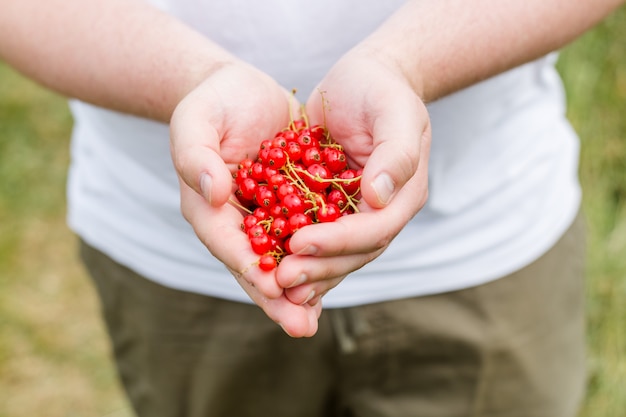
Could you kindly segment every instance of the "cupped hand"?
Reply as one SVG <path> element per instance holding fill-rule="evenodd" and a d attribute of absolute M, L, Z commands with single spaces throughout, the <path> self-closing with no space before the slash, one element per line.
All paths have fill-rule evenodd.
<path fill-rule="evenodd" d="M 331 70 L 307 102 L 306 109 L 312 123 L 324 123 L 334 139 L 344 147 L 351 166 L 363 169 L 361 184 L 362 197 L 357 214 L 342 217 L 333 223 L 315 224 L 301 229 L 292 237 L 290 245 L 295 254 L 285 257 L 277 269 L 278 284 L 286 288 L 285 295 L 296 304 L 316 305 L 321 297 L 338 284 L 348 274 L 360 268 L 380 255 L 394 238 L 426 202 L 428 191 L 427 177 L 431 135 L 429 118 L 423 102 L 411 88 L 400 70 L 372 50 L 357 48 L 341 59 Z"/>
<path fill-rule="evenodd" d="M 255 266 L 259 257 L 251 249 L 247 236 L 241 231 L 242 213 L 229 202 L 234 200 L 232 174 L 241 160 L 256 155 L 260 141 L 273 137 L 276 132 L 288 125 L 290 118 L 290 106 L 294 105 L 292 96 L 263 73 L 243 63 L 235 62 L 223 65 L 187 95 L 176 108 L 170 122 L 172 158 L 179 177 L 182 213 L 209 251 L 229 269 L 252 300 L 273 320 L 281 325 L 287 333 L 294 337 L 311 336 L 316 332 L 321 306 L 295 305 L 287 299 L 283 288 L 278 285 L 274 272 L 264 272 Z"/>

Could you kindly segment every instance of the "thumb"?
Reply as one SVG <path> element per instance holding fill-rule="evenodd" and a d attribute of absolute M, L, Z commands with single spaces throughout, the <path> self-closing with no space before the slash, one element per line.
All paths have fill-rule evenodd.
<path fill-rule="evenodd" d="M 204 197 L 212 206 L 220 206 L 226 203 L 232 191 L 232 176 L 220 154 L 220 135 L 218 131 L 207 119 L 205 115 L 192 106 L 186 106 L 182 102 L 174 113 L 170 125 L 170 146 L 173 162 L 179 177 L 190 187 Z"/>
<path fill-rule="evenodd" d="M 372 119 L 373 150 L 364 167 L 361 182 L 361 189 L 362 197 L 369 206 L 376 208 L 381 208 L 387 206 L 396 194 L 416 173 L 420 164 L 427 155 L 422 155 L 423 141 L 430 141 L 430 121 L 425 107 L 419 98 L 411 93 L 410 102 L 403 100 L 396 100 L 386 103 L 384 111 L 378 112 L 378 116 Z"/>

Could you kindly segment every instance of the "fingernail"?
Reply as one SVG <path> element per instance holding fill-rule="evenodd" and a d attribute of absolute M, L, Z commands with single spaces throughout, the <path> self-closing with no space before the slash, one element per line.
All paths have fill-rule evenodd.
<path fill-rule="evenodd" d="M 315 294 L 316 294 L 314 290 L 312 290 L 309 294 L 305 300 L 302 304 L 303 305 L 307 303 L 312 299 L 314 298 Z"/>
<path fill-rule="evenodd" d="M 311 300 L 309 300 L 309 305 L 312 307 L 316 306 L 321 300 L 322 296 L 318 296 L 320 295 L 316 296 Z"/>
<path fill-rule="evenodd" d="M 308 278 L 306 274 L 305 273 L 301 273 L 291 284 L 289 287 L 289 288 L 298 286 L 306 282 Z"/>
<path fill-rule="evenodd" d="M 210 205 L 211 201 L 212 181 L 212 177 L 207 173 L 202 173 L 200 179 L 200 187 L 202 194 L 204 197 L 209 203 Z"/>
<path fill-rule="evenodd" d="M 307 245 L 301 250 L 296 253 L 298 255 L 313 255 L 317 253 L 319 251 L 318 250 L 317 246 L 313 245 Z"/>
<path fill-rule="evenodd" d="M 277 323 L 288 336 L 293 337 L 286 329 L 282 323 Z"/>
<path fill-rule="evenodd" d="M 371 184 L 376 194 L 377 198 L 381 204 L 386 205 L 388 204 L 395 190 L 395 186 L 390 176 L 386 173 L 382 173 L 377 177 L 374 180 Z"/>

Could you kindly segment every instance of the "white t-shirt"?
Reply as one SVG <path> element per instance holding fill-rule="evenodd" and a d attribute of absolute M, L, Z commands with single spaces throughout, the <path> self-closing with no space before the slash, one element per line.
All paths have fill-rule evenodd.
<path fill-rule="evenodd" d="M 429 105 L 433 129 L 429 184 L 430 196 L 426 205 L 379 258 L 349 276 L 323 299 L 326 307 L 339 307 L 462 289 L 497 279 L 532 262 L 548 250 L 570 225 L 579 209 L 578 140 L 565 117 L 563 86 L 554 67 L 555 56 L 548 56 L 449 96 Z M 75 100 L 70 104 L 75 118 L 68 191 L 70 227 L 87 242 L 145 277 L 170 287 L 249 303 L 247 296 L 219 261 L 212 257 L 180 214 L 178 184 L 169 153 L 169 133 L 166 125 L 98 108 Z M 403 2 L 355 1 L 248 1 L 214 2 L 199 0 L 153 0 L 154 4 L 191 25 L 239 57 L 268 73 L 288 89 L 297 88 L 305 98 L 339 57 L 371 32 Z"/>

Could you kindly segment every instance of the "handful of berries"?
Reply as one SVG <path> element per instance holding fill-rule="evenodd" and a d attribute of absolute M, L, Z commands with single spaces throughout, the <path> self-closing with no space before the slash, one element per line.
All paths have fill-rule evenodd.
<path fill-rule="evenodd" d="M 260 255 L 258 266 L 263 270 L 270 271 L 276 267 L 283 257 L 291 253 L 289 242 L 294 232 L 307 225 L 323 222 L 333 222 L 341 216 L 357 212 L 360 195 L 360 170 L 350 169 L 342 146 L 335 142 L 325 128 L 319 125 L 310 126 L 305 117 L 291 122 L 288 127 L 277 133 L 274 138 L 262 141 L 255 159 L 248 158 L 241 161 L 234 178 L 237 188 L 235 194 L 241 207 L 247 212 L 242 223 L 242 229 L 248 236 L 253 251 Z"/>

